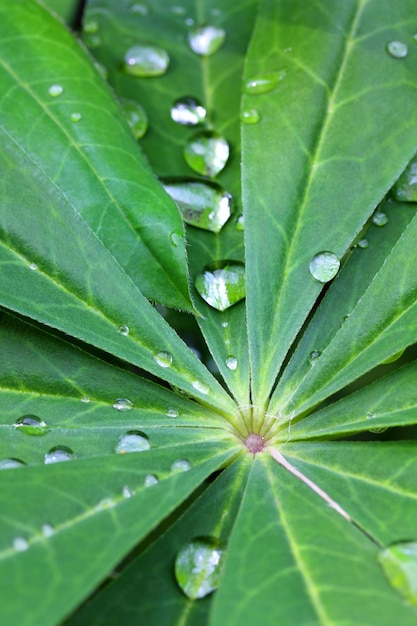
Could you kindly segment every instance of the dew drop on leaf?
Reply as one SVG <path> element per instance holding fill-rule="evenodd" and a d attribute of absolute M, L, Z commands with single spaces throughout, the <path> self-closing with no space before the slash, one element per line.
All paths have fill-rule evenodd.
<path fill-rule="evenodd" d="M 157 365 L 163 368 L 167 368 L 170 367 L 173 361 L 173 357 L 171 353 L 163 351 L 154 354 L 153 357 L 154 360 Z"/>
<path fill-rule="evenodd" d="M 169 417 L 174 418 L 178 417 L 179 413 L 177 409 L 173 408 L 168 408 L 166 414 Z"/>
<path fill-rule="evenodd" d="M 225 138 L 215 131 L 202 131 L 192 136 L 188 141 L 184 149 L 184 157 L 189 167 L 198 173 L 207 176 L 214 177 L 224 168 L 228 160 L 230 151 L 229 145 Z"/>
<path fill-rule="evenodd" d="M 22 552 L 27 550 L 29 546 L 28 542 L 25 538 L 21 537 L 16 537 L 13 541 L 13 546 L 16 551 Z"/>
<path fill-rule="evenodd" d="M 129 327 L 126 325 L 120 325 L 118 328 L 118 330 L 119 334 L 123 336 L 127 336 L 129 333 Z"/>
<path fill-rule="evenodd" d="M 120 438 L 116 447 L 116 453 L 120 454 L 124 454 L 134 452 L 140 452 L 145 451 L 150 449 L 150 444 L 149 440 L 145 434 L 139 431 L 128 431 L 127 433 L 123 434 Z"/>
<path fill-rule="evenodd" d="M 245 227 L 244 219 L 244 215 L 243 214 L 239 214 L 236 220 L 236 229 L 240 231 L 244 231 Z"/>
<path fill-rule="evenodd" d="M 92 19 L 87 19 L 83 22 L 82 29 L 84 33 L 89 33 L 94 34 L 92 33 L 97 33 L 99 29 L 99 24 L 96 20 Z"/>
<path fill-rule="evenodd" d="M 76 123 L 77 123 L 82 119 L 82 115 L 78 112 L 73 112 L 70 117 L 71 122 Z"/>
<path fill-rule="evenodd" d="M 184 472 L 191 470 L 192 466 L 190 462 L 188 460 L 184 459 L 179 459 L 175 461 L 174 461 L 171 466 L 171 471 L 175 473 Z"/>
<path fill-rule="evenodd" d="M 190 97 L 183 97 L 176 101 L 171 108 L 171 118 L 177 123 L 181 125 L 190 126 L 198 125 L 204 121 L 206 117 L 206 110 L 197 99 Z"/>
<path fill-rule="evenodd" d="M 400 41 L 392 41 L 387 44 L 387 50 L 390 55 L 394 58 L 398 59 L 402 59 L 406 57 L 408 53 L 408 48 L 406 44 Z"/>
<path fill-rule="evenodd" d="M 214 591 L 218 588 L 224 559 L 224 549 L 218 540 L 210 537 L 201 537 L 193 540 L 182 547 L 178 553 L 175 560 L 175 575 L 178 585 L 187 597 L 191 599 L 196 599 L 203 598 Z"/>
<path fill-rule="evenodd" d="M 167 71 L 170 60 L 168 54 L 164 49 L 154 46 L 136 45 L 128 49 L 124 57 L 124 69 L 127 74 L 136 77 L 150 77 L 163 75 Z"/>
<path fill-rule="evenodd" d="M 251 109 L 246 109 L 242 110 L 241 115 L 241 121 L 245 124 L 256 124 L 261 120 L 261 116 L 258 110 L 253 108 Z"/>
<path fill-rule="evenodd" d="M 132 497 L 133 493 L 131 489 L 128 485 L 125 485 L 122 490 L 122 494 L 123 498 L 128 498 Z"/>
<path fill-rule="evenodd" d="M 48 92 L 51 97 L 56 97 L 60 96 L 63 92 L 63 88 L 62 86 L 58 84 L 54 84 L 49 87 Z"/>
<path fill-rule="evenodd" d="M 224 30 L 215 26 L 209 25 L 196 27 L 191 30 L 188 35 L 188 42 L 191 48 L 196 54 L 204 56 L 209 56 L 217 52 L 224 43 L 226 34 Z"/>
<path fill-rule="evenodd" d="M 317 361 L 321 354 L 321 352 L 317 350 L 312 350 L 309 356 L 309 361 L 311 365 L 315 365 Z"/>
<path fill-rule="evenodd" d="M 113 408 L 119 411 L 127 411 L 132 409 L 133 408 L 133 404 L 129 399 L 125 398 L 119 398 L 112 404 Z"/>
<path fill-rule="evenodd" d="M 195 281 L 196 288 L 201 297 L 212 307 L 218 310 L 222 311 L 232 306 L 244 298 L 246 294 L 245 287 L 245 271 L 243 263 L 232 261 L 220 261 L 207 265 L 197 277 Z"/>
<path fill-rule="evenodd" d="M 46 538 L 50 537 L 55 534 L 55 530 L 53 526 L 51 524 L 47 523 L 45 524 L 43 524 L 41 529 L 42 531 L 43 536 Z"/>
<path fill-rule="evenodd" d="M 145 16 L 149 14 L 149 7 L 146 5 L 142 3 L 133 3 L 130 7 L 130 12 L 144 16 Z"/>
<path fill-rule="evenodd" d="M 18 459 L 12 458 L 8 458 L 0 460 L 0 470 L 12 469 L 20 467 L 24 467 L 26 464 L 22 461 Z"/>
<path fill-rule="evenodd" d="M 380 552 L 378 558 L 387 577 L 392 586 L 396 589 L 412 604 L 417 604 L 417 542 L 400 542 L 387 547 Z"/>
<path fill-rule="evenodd" d="M 326 250 L 315 255 L 311 261 L 309 267 L 311 275 L 320 282 L 325 283 L 333 279 L 336 275 L 340 267 L 340 259 L 333 253 Z"/>
<path fill-rule="evenodd" d="M 232 210 L 232 198 L 230 194 L 219 185 L 213 182 L 202 182 L 185 179 L 177 180 L 170 180 L 164 183 L 164 188 L 175 202 L 180 210 L 184 220 L 188 224 L 206 230 L 218 233 L 230 217 Z"/>
<path fill-rule="evenodd" d="M 285 78 L 286 74 L 286 69 L 281 70 L 276 72 L 266 74 L 247 80 L 244 86 L 244 92 L 249 95 L 255 95 L 267 93 L 271 91 Z"/>
<path fill-rule="evenodd" d="M 368 411 L 366 414 L 366 419 L 374 419 L 378 416 L 377 415 L 376 413 L 372 411 Z"/>
<path fill-rule="evenodd" d="M 238 365 L 238 361 L 236 357 L 229 355 L 226 359 L 226 364 L 227 368 L 233 371 L 234 371 L 237 369 Z"/>
<path fill-rule="evenodd" d="M 183 237 L 177 233 L 176 232 L 172 232 L 170 235 L 170 239 L 171 243 L 174 247 L 179 247 L 183 240 Z"/>
<path fill-rule="evenodd" d="M 393 191 L 397 200 L 407 202 L 417 202 L 417 160 L 415 157 L 408 165 L 394 186 Z"/>
<path fill-rule="evenodd" d="M 26 415 L 17 419 L 13 426 L 16 429 L 28 435 L 37 436 L 42 436 L 46 435 L 49 430 L 46 423 L 42 419 L 35 415 Z"/>
<path fill-rule="evenodd" d="M 121 99 L 120 102 L 121 107 L 127 122 L 135 138 L 138 139 L 142 138 L 146 133 L 148 126 L 148 118 L 145 109 L 138 103 L 132 100 L 126 99 Z"/>
<path fill-rule="evenodd" d="M 148 474 L 145 476 L 144 483 L 144 487 L 147 488 L 155 485 L 158 484 L 159 480 L 158 480 L 157 476 L 156 476 L 152 474 Z"/>
<path fill-rule="evenodd" d="M 372 221 L 374 225 L 382 227 L 388 223 L 388 217 L 385 212 L 380 211 L 376 211 L 373 215 L 372 217 Z"/>
<path fill-rule="evenodd" d="M 366 249 L 369 245 L 369 243 L 367 239 L 365 238 L 358 241 L 358 247 L 362 249 Z"/>
<path fill-rule="evenodd" d="M 83 403 L 87 404 L 91 401 L 90 400 L 89 396 L 83 396 L 80 401 Z"/>
<path fill-rule="evenodd" d="M 208 385 L 198 380 L 196 380 L 192 382 L 192 385 L 195 390 L 202 394 L 207 395 L 209 391 L 209 389 Z"/>
<path fill-rule="evenodd" d="M 37 264 L 32 262 L 29 265 L 29 269 L 31 269 L 33 271 L 37 271 L 39 269 Z"/>
<path fill-rule="evenodd" d="M 45 454 L 44 459 L 44 464 L 52 464 L 56 463 L 69 461 L 73 459 L 74 457 L 73 451 L 67 446 L 57 446 L 52 448 Z"/>

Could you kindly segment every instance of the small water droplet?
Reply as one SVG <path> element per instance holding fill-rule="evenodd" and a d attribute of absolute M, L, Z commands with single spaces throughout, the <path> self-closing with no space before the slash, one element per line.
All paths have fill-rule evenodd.
<path fill-rule="evenodd" d="M 204 26 L 196 27 L 189 32 L 188 36 L 188 40 L 190 47 L 196 54 L 204 56 L 209 56 L 217 52 L 224 43 L 226 34 L 224 30 L 218 27 L 210 25 L 206 25 Z"/>
<path fill-rule="evenodd" d="M 148 118 L 145 109 L 138 103 L 132 100 L 126 99 L 121 99 L 120 104 L 128 124 L 135 138 L 138 139 L 142 138 L 146 133 L 148 126 Z"/>
<path fill-rule="evenodd" d="M 80 400 L 81 402 L 86 404 L 90 402 L 90 397 L 88 396 L 82 396 Z"/>
<path fill-rule="evenodd" d="M 150 449 L 150 445 L 149 440 L 145 434 L 139 431 L 129 431 L 120 437 L 119 441 L 116 447 L 116 453 L 123 454 L 134 452 L 140 452 L 145 451 Z"/>
<path fill-rule="evenodd" d="M 82 28 L 85 33 L 94 33 L 98 32 L 99 28 L 99 24 L 96 20 L 92 19 L 88 19 L 84 20 Z"/>
<path fill-rule="evenodd" d="M 117 502 L 110 497 L 106 497 L 108 498 L 104 498 L 98 502 L 98 503 L 94 508 L 95 511 L 99 511 L 111 508 L 115 506 Z"/>
<path fill-rule="evenodd" d="M 179 247 L 183 242 L 183 237 L 179 234 L 175 232 L 173 232 L 170 234 L 170 238 L 171 244 L 175 247 Z"/>
<path fill-rule="evenodd" d="M 196 288 L 201 297 L 212 307 L 218 310 L 222 311 L 232 306 L 244 298 L 246 294 L 245 287 L 245 271 L 243 263 L 232 261 L 220 261 L 207 265 L 197 277 L 195 281 Z"/>
<path fill-rule="evenodd" d="M 82 118 L 82 115 L 78 112 L 73 112 L 70 117 L 71 122 L 75 123 L 79 122 Z"/>
<path fill-rule="evenodd" d="M 238 365 L 238 361 L 236 357 L 232 356 L 228 356 L 226 359 L 226 364 L 227 368 L 233 371 L 234 371 L 237 369 Z"/>
<path fill-rule="evenodd" d="M 157 365 L 158 365 L 163 368 L 167 368 L 171 366 L 173 361 L 173 357 L 171 353 L 163 351 L 161 351 L 153 355 L 153 358 Z"/>
<path fill-rule="evenodd" d="M 245 83 L 244 88 L 245 93 L 249 95 L 255 95 L 267 93 L 271 91 L 276 88 L 280 81 L 284 79 L 287 73 L 285 69 L 276 72 L 268 73 L 258 77 L 249 80 Z"/>
<path fill-rule="evenodd" d="M 255 454 L 260 452 L 264 449 L 265 445 L 265 438 L 257 433 L 252 432 L 244 439 L 244 443 L 249 452 Z"/>
<path fill-rule="evenodd" d="M 177 123 L 182 125 L 191 126 L 197 125 L 203 122 L 206 117 L 206 110 L 197 99 L 190 97 L 185 97 L 177 100 L 171 108 L 171 118 Z"/>
<path fill-rule="evenodd" d="M 146 5 L 142 3 L 135 3 L 130 6 L 130 12 L 144 16 L 145 16 L 149 14 L 149 7 Z"/>
<path fill-rule="evenodd" d="M 336 275 L 340 267 L 340 261 L 334 253 L 326 251 L 324 251 L 315 255 L 311 261 L 309 267 L 311 275 L 320 282 L 325 283 L 333 279 Z"/>
<path fill-rule="evenodd" d="M 157 484 L 158 484 L 159 480 L 158 480 L 157 476 L 156 476 L 152 474 L 149 474 L 145 476 L 144 482 L 144 486 L 145 488 L 153 486 Z"/>
<path fill-rule="evenodd" d="M 192 384 L 193 388 L 200 393 L 206 395 L 209 393 L 209 386 L 206 384 L 198 380 L 196 380 L 192 382 Z"/>
<path fill-rule="evenodd" d="M 313 350 L 310 354 L 309 357 L 309 361 L 311 365 L 315 365 L 317 361 L 321 354 L 321 352 L 317 350 Z"/>
<path fill-rule="evenodd" d="M 24 467 L 26 464 L 22 461 L 18 459 L 12 458 L 8 458 L 0 460 L 0 470 L 12 469 L 20 467 Z"/>
<path fill-rule="evenodd" d="M 63 92 L 63 88 L 62 86 L 58 84 L 54 84 L 49 87 L 48 92 L 51 97 L 56 97 L 60 96 Z"/>
<path fill-rule="evenodd" d="M 45 454 L 44 459 L 44 464 L 52 464 L 56 463 L 69 461 L 73 459 L 74 457 L 73 451 L 68 447 L 64 446 L 57 446 L 52 448 Z"/>
<path fill-rule="evenodd" d="M 118 328 L 118 332 L 123 336 L 127 336 L 129 333 L 129 327 L 126 325 L 120 325 Z"/>
<path fill-rule="evenodd" d="M 133 404 L 129 399 L 125 398 L 119 398 L 112 404 L 113 408 L 119 411 L 128 411 L 132 409 L 133 408 Z"/>
<path fill-rule="evenodd" d="M 239 214 L 236 220 L 236 229 L 240 231 L 244 231 L 245 227 L 244 216 L 243 214 Z"/>
<path fill-rule="evenodd" d="M 366 414 L 366 419 L 375 419 L 377 417 L 376 413 L 372 411 L 368 411 Z"/>
<path fill-rule="evenodd" d="M 230 194 L 219 185 L 213 182 L 199 182 L 186 179 L 177 181 L 171 179 L 164 184 L 164 188 L 175 202 L 180 210 L 184 220 L 186 223 L 196 227 L 213 232 L 219 232 L 230 217 L 232 210 L 232 198 Z"/>
<path fill-rule="evenodd" d="M 381 550 L 378 556 L 378 559 L 391 585 L 408 601 L 413 605 L 417 605 L 417 542 L 399 542 Z"/>
<path fill-rule="evenodd" d="M 128 49 L 124 57 L 124 71 L 131 76 L 138 77 L 149 77 L 162 75 L 167 71 L 170 60 L 167 52 L 161 48 L 154 46 L 148 46 L 136 45 Z"/>
<path fill-rule="evenodd" d="M 369 243 L 367 239 L 365 238 L 358 241 L 358 247 L 362 249 L 366 249 L 369 245 Z"/>
<path fill-rule="evenodd" d="M 186 18 L 185 20 L 185 24 L 188 26 L 193 26 L 195 24 L 195 20 L 192 18 Z"/>
<path fill-rule="evenodd" d="M 194 600 L 207 596 L 218 588 L 224 560 L 224 548 L 217 539 L 209 537 L 200 537 L 191 541 L 181 548 L 176 557 L 175 562 L 175 575 L 178 585 L 187 597 Z"/>
<path fill-rule="evenodd" d="M 223 321 L 221 324 L 221 325 L 223 328 L 227 328 L 229 324 L 227 321 Z"/>
<path fill-rule="evenodd" d="M 384 212 L 380 211 L 376 211 L 373 215 L 372 220 L 373 224 L 380 227 L 385 225 L 389 222 L 388 217 Z"/>
<path fill-rule="evenodd" d="M 261 120 L 261 116 L 258 110 L 253 108 L 251 109 L 246 109 L 242 110 L 241 115 L 241 121 L 245 124 L 256 124 Z"/>
<path fill-rule="evenodd" d="M 55 530 L 53 526 L 50 524 L 43 524 L 42 527 L 42 533 L 45 538 L 48 538 L 55 534 Z"/>
<path fill-rule="evenodd" d="M 133 492 L 129 486 L 125 485 L 122 490 L 122 494 L 123 498 L 128 498 L 132 497 L 133 493 Z"/>
<path fill-rule="evenodd" d="M 179 459 L 175 461 L 174 461 L 171 466 L 171 471 L 175 473 L 184 472 L 191 470 L 192 466 L 190 462 L 188 460 L 184 459 Z"/>
<path fill-rule="evenodd" d="M 29 264 L 29 270 L 30 268 L 33 272 L 34 271 L 38 270 L 38 266 L 37 264 L 32 262 L 32 263 Z"/>
<path fill-rule="evenodd" d="M 13 546 L 16 551 L 22 552 L 27 550 L 29 546 L 28 542 L 25 538 L 21 537 L 16 537 L 13 541 Z"/>
<path fill-rule="evenodd" d="M 405 202 L 417 202 L 417 159 L 415 156 L 410 162 L 398 180 L 393 189 L 396 199 Z"/>
<path fill-rule="evenodd" d="M 406 57 L 408 53 L 408 49 L 407 45 L 403 42 L 399 41 L 392 41 L 387 44 L 387 50 L 390 55 L 394 58 L 398 59 L 402 59 Z"/>
<path fill-rule="evenodd" d="M 173 408 L 168 408 L 167 413 L 166 413 L 168 417 L 174 418 L 178 417 L 179 413 L 177 409 Z"/>
<path fill-rule="evenodd" d="M 230 152 L 229 145 L 225 138 L 218 133 L 213 131 L 202 131 L 192 136 L 188 141 L 184 149 L 184 158 L 190 168 L 202 175 L 213 177 L 223 170 L 228 160 Z"/>
<path fill-rule="evenodd" d="M 35 415 L 26 415 L 17 419 L 15 423 L 13 424 L 14 428 L 28 435 L 37 436 L 42 436 L 46 435 L 49 430 L 46 423 L 42 419 Z"/>

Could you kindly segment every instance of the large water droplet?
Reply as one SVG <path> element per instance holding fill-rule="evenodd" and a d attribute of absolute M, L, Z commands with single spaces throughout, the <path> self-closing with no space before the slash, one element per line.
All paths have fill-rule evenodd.
<path fill-rule="evenodd" d="M 387 50 L 390 55 L 394 58 L 398 59 L 402 59 L 406 57 L 408 53 L 408 48 L 406 44 L 400 41 L 392 41 L 387 44 Z"/>
<path fill-rule="evenodd" d="M 393 188 L 396 199 L 407 202 L 417 202 L 417 160 L 415 157 L 408 165 Z"/>
<path fill-rule="evenodd" d="M 417 604 L 417 542 L 399 542 L 384 549 L 380 552 L 378 558 L 387 577 L 392 586 L 396 589 L 412 604 Z"/>
<path fill-rule="evenodd" d="M 18 459 L 12 458 L 8 458 L 0 460 L 0 470 L 11 469 L 17 468 L 18 467 L 22 467 L 26 465 L 24 462 Z"/>
<path fill-rule="evenodd" d="M 157 364 L 158 365 L 163 368 L 167 368 L 170 367 L 173 361 L 173 357 L 171 353 L 163 351 L 161 351 L 153 355 L 153 359 Z"/>
<path fill-rule="evenodd" d="M 52 448 L 45 454 L 44 459 L 44 464 L 51 464 L 68 461 L 72 460 L 74 457 L 73 451 L 69 447 L 63 446 L 57 446 Z"/>
<path fill-rule="evenodd" d="M 125 72 L 134 77 L 150 77 L 162 75 L 167 71 L 170 59 L 167 52 L 161 48 L 154 46 L 149 46 L 135 45 L 126 52 L 124 59 L 124 68 Z"/>
<path fill-rule="evenodd" d="M 145 477 L 144 482 L 144 486 L 145 488 L 153 486 L 157 484 L 158 484 L 159 480 L 158 480 L 157 476 L 156 476 L 152 474 L 147 474 Z"/>
<path fill-rule="evenodd" d="M 28 542 L 25 538 L 21 537 L 16 537 L 13 541 L 13 546 L 15 550 L 20 552 L 25 551 L 27 550 L 29 546 Z"/>
<path fill-rule="evenodd" d="M 228 356 L 226 359 L 226 364 L 227 368 L 233 371 L 237 369 L 238 365 L 238 361 L 236 357 L 232 356 Z"/>
<path fill-rule="evenodd" d="M 175 461 L 174 461 L 171 466 L 171 471 L 175 473 L 184 472 L 191 470 L 192 466 L 190 462 L 188 460 L 184 459 L 179 459 Z"/>
<path fill-rule="evenodd" d="M 309 269 L 313 277 L 320 282 L 325 283 L 333 279 L 336 275 L 340 267 L 340 261 L 334 253 L 326 251 L 323 251 L 314 256 L 310 263 Z"/>
<path fill-rule="evenodd" d="M 127 411 L 132 409 L 133 408 L 133 404 L 129 399 L 125 398 L 119 398 L 112 404 L 113 408 L 119 411 Z"/>
<path fill-rule="evenodd" d="M 188 41 L 191 48 L 196 54 L 204 56 L 209 56 L 218 51 L 224 42 L 226 34 L 224 30 L 215 26 L 209 25 L 196 27 L 191 30 L 188 35 Z"/>
<path fill-rule="evenodd" d="M 181 180 L 179 181 L 168 181 L 164 183 L 164 187 L 168 194 L 173 198 L 181 212 L 186 223 L 199 228 L 213 232 L 219 232 L 231 215 L 232 207 L 232 196 L 220 186 L 215 183 Z"/>
<path fill-rule="evenodd" d="M 220 261 L 207 265 L 197 277 L 195 281 L 196 288 L 201 297 L 212 307 L 218 310 L 222 311 L 234 305 L 245 297 L 245 269 L 242 263 L 234 261 Z"/>
<path fill-rule="evenodd" d="M 254 124 L 258 123 L 261 119 L 261 115 L 257 109 L 244 109 L 241 113 L 241 121 L 245 124 Z"/>
<path fill-rule="evenodd" d="M 212 131 L 203 131 L 192 136 L 188 141 L 184 150 L 184 157 L 190 168 L 202 175 L 213 177 L 217 175 L 225 166 L 229 157 L 230 150 L 228 142 L 219 133 Z"/>
<path fill-rule="evenodd" d="M 53 97 L 57 97 L 61 95 L 63 92 L 63 88 L 62 86 L 58 84 L 54 84 L 49 87 L 48 90 L 49 95 Z"/>
<path fill-rule="evenodd" d="M 218 588 L 224 559 L 224 549 L 218 540 L 210 537 L 201 537 L 191 541 L 181 548 L 177 555 L 175 562 L 175 574 L 178 585 L 187 597 L 193 599 L 203 598 Z"/>
<path fill-rule="evenodd" d="M 267 93 L 274 89 L 286 76 L 286 70 L 282 68 L 282 70 L 275 72 L 262 75 L 249 80 L 245 82 L 244 89 L 245 93 L 252 95 L 262 94 Z"/>
<path fill-rule="evenodd" d="M 135 138 L 139 139 L 143 137 L 148 127 L 148 118 L 145 109 L 138 103 L 132 100 L 126 99 L 121 99 L 120 104 L 128 124 Z"/>
<path fill-rule="evenodd" d="M 389 220 L 388 221 L 388 217 L 385 212 L 380 211 L 376 211 L 373 215 L 372 217 L 372 221 L 374 225 L 381 227 L 387 224 Z"/>
<path fill-rule="evenodd" d="M 122 454 L 134 452 L 140 452 L 145 451 L 150 449 L 150 445 L 149 440 L 143 432 L 137 431 L 129 431 L 121 436 L 115 450 L 117 453 Z"/>
<path fill-rule="evenodd" d="M 26 415 L 17 419 L 13 426 L 20 431 L 28 435 L 37 436 L 42 436 L 46 435 L 49 430 L 46 423 L 42 419 L 35 415 Z"/>
<path fill-rule="evenodd" d="M 175 102 L 171 109 L 171 118 L 177 123 L 182 125 L 191 126 L 197 125 L 204 121 L 206 117 L 206 110 L 199 101 L 191 97 L 184 97 Z"/>

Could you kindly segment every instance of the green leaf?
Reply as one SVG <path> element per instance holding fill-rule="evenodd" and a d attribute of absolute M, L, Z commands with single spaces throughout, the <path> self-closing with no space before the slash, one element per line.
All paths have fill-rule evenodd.
<path fill-rule="evenodd" d="M 67 211 L 76 211 L 83 217 L 145 295 L 171 306 L 192 310 L 188 290 L 181 220 L 174 205 L 159 186 L 137 147 L 120 110 L 92 61 L 67 30 L 34 2 L 26 0 L 0 8 L 0 88 L 3 95 L 0 108 L 0 122 L 2 130 L 43 174 L 45 183 L 44 196 L 55 187 L 66 197 L 69 207 Z M 11 163 L 3 172 L 9 179 L 14 175 Z M 16 151 L 17 166 L 24 167 Z M 15 209 L 15 220 L 21 219 Z"/>
<path fill-rule="evenodd" d="M 60 17 L 68 24 L 73 25 L 80 9 L 81 4 L 80 0 L 45 0 L 44 3 L 49 10 Z"/>
<path fill-rule="evenodd" d="M 242 107 L 258 109 L 263 123 L 242 127 L 242 184 L 246 231 L 248 327 L 252 374 L 253 402 L 264 408 L 286 353 L 323 287 L 309 272 L 309 262 L 320 251 L 329 251 L 342 258 L 367 219 L 413 154 L 417 143 L 417 113 L 415 67 L 417 52 L 412 40 L 414 2 L 410 0 L 383 6 L 376 0 L 351 0 L 341 3 L 279 2 L 264 0 L 246 61 L 245 80 L 249 82 L 274 74 L 276 87 L 267 93 L 244 95 Z M 389 55 L 385 47 L 392 39 L 409 43 L 409 56 L 400 60 Z M 383 152 L 389 153 L 389 159 L 380 159 Z"/>

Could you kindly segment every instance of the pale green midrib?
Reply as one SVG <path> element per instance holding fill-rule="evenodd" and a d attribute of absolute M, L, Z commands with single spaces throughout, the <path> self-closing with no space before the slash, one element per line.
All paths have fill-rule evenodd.
<path fill-rule="evenodd" d="M 344 75 L 345 69 L 351 53 L 353 35 L 357 28 L 359 20 L 361 16 L 362 10 L 368 0 L 359 0 L 357 9 L 353 17 L 348 33 L 345 38 L 345 44 L 342 53 L 342 60 L 338 74 L 331 90 L 329 90 L 329 95 L 327 107 L 311 160 L 306 184 L 304 188 L 302 197 L 296 217 L 293 233 L 292 242 L 296 242 L 298 233 L 302 225 L 302 219 L 308 203 L 309 193 L 314 177 L 315 170 L 314 165 L 320 154 L 330 122 L 333 118 L 336 108 L 334 105 Z M 279 302 L 288 272 L 294 253 L 294 246 L 290 244 L 289 250 L 285 258 L 283 274 L 277 294 L 275 296 L 275 302 Z M 260 386 L 260 392 L 255 395 L 255 389 L 252 390 L 256 404 L 264 404 L 268 402 L 267 397 L 271 390 L 272 382 L 267 381 L 268 387 Z M 268 361 L 264 368 L 265 371 L 271 370 L 270 366 L 275 352 L 271 351 L 272 355 L 268 358 L 269 350 L 265 350 L 264 359 Z M 270 336 L 275 338 L 276 334 L 277 325 L 280 319 L 280 315 L 275 315 L 272 325 Z M 257 376 L 252 376 L 252 380 L 257 380 Z M 257 399 L 261 395 L 261 402 Z M 330 113 L 328 109 L 333 109 Z"/>
<path fill-rule="evenodd" d="M 70 147 L 75 149 L 75 151 L 85 163 L 91 172 L 95 175 L 95 179 L 99 182 L 102 189 L 109 200 L 110 205 L 114 205 L 118 209 L 118 213 L 129 227 L 132 233 L 137 237 L 137 233 L 116 199 L 110 191 L 104 184 L 105 180 L 99 174 L 85 152 L 81 150 L 80 146 L 74 141 L 66 129 L 37 96 L 30 88 L 29 84 L 24 81 L 21 81 L 19 76 L 14 72 L 10 66 L 4 59 L 0 58 L 0 63 L 12 79 L 33 99 L 43 112 L 62 133 L 68 142 Z M 184 299 L 184 294 L 179 290 L 176 282 L 173 278 L 168 270 L 156 256 L 153 250 L 147 244 L 142 238 L 148 252 L 163 272 L 165 278 L 174 287 L 174 291 Z M 31 155 L 31 159 L 50 181 L 57 187 L 56 183 L 49 176 L 38 159 L 34 160 Z M 20 149 L 27 154 L 17 139 L 13 139 Z M 80 214 L 74 205 L 70 203 L 75 212 Z M 1 126 L 8 136 L 13 137 Z"/>
<path fill-rule="evenodd" d="M 211 431 L 215 430 L 222 434 L 225 441 L 229 441 L 228 434 L 223 425 L 217 424 L 214 419 L 212 424 L 208 424 L 203 417 L 200 421 L 191 422 L 192 418 L 187 422 L 172 424 L 168 420 L 177 420 L 181 418 L 171 418 L 161 413 L 162 416 L 166 419 L 166 423 L 160 424 L 154 422 L 149 424 L 142 421 L 137 425 L 143 428 L 147 431 L 168 430 L 198 429 L 199 432 L 207 430 Z M 75 423 L 47 424 L 46 428 L 47 432 L 58 431 L 69 431 L 74 430 L 81 435 L 86 431 L 108 431 L 119 430 L 124 427 L 133 428 L 132 424 L 133 420 L 120 421 L 111 425 L 103 425 L 98 423 L 97 425 L 86 425 L 81 422 Z M 12 424 L 8 424 L 0 423 L 0 430 L 16 430 Z M 181 444 L 179 443 L 174 444 L 166 444 L 158 446 L 158 450 Z M 196 438 L 195 444 L 212 440 L 205 437 L 201 440 Z M 216 435 L 213 440 L 218 441 L 219 437 Z M 139 419 L 144 420 L 143 416 L 139 416 Z M 80 415 L 76 419 L 81 420 Z M 89 417 L 91 417 L 91 412 L 89 412 Z"/>

